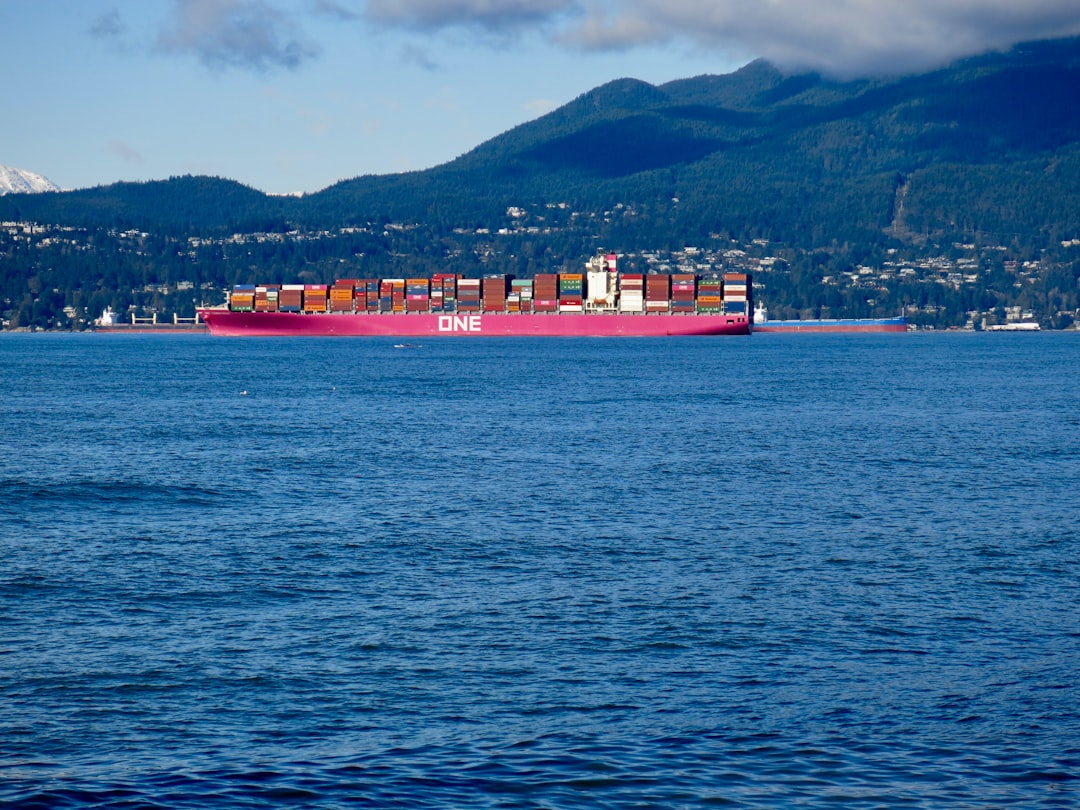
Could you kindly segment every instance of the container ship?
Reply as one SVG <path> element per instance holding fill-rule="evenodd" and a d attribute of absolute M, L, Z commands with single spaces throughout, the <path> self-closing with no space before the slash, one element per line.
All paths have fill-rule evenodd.
<path fill-rule="evenodd" d="M 875 319 L 817 319 L 795 320 L 769 320 L 766 308 L 760 304 L 753 312 L 753 330 L 759 332 L 815 332 L 819 333 L 854 332 L 907 332 L 906 318 L 902 317 Z"/>
<path fill-rule="evenodd" d="M 328 285 L 236 285 L 226 305 L 197 310 L 212 335 L 227 336 L 529 336 L 552 337 L 747 335 L 751 333 L 752 282 L 748 274 L 730 273 L 707 278 L 693 274 L 620 274 L 614 253 L 591 258 L 582 273 L 539 274 L 529 280 L 503 275 L 469 279 L 456 274 L 436 274 L 429 278 L 379 279 L 343 279 Z"/>

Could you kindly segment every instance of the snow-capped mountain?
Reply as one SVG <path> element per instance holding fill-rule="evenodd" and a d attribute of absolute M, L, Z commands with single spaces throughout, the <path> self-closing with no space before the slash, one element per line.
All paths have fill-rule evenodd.
<path fill-rule="evenodd" d="M 49 191 L 61 191 L 60 187 L 43 176 L 32 172 L 0 165 L 0 195 L 11 193 L 33 193 Z"/>

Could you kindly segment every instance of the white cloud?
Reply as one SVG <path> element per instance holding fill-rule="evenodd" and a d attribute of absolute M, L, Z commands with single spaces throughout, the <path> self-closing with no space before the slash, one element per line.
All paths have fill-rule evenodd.
<path fill-rule="evenodd" d="M 1003 49 L 1019 42 L 1080 34 L 1080 4 L 1072 0 L 803 0 L 367 0 L 365 19 L 383 25 L 431 31 L 452 27 L 509 33 L 541 30 L 566 48 L 616 50 L 659 44 L 692 45 L 702 49 L 764 57 L 782 66 L 840 74 L 897 73 L 929 68 L 958 57 L 993 49 Z"/>
<path fill-rule="evenodd" d="M 277 6 L 263 0 L 175 0 L 172 15 L 159 34 L 157 44 L 162 51 L 193 54 L 206 65 L 213 68 L 240 67 L 263 71 L 278 67 L 294 69 L 317 54 L 317 49 L 303 39 L 297 22 Z"/>
<path fill-rule="evenodd" d="M 1018 42 L 1080 33 L 1080 6 L 1071 0 L 917 0 L 630 0 L 626 2 L 593 4 L 584 24 L 575 32 L 581 42 L 596 47 L 618 48 L 640 44 L 644 41 L 688 40 L 702 47 L 739 47 L 784 66 L 844 74 L 901 72 L 932 67 L 958 57 L 992 49 L 1008 47 Z"/>
<path fill-rule="evenodd" d="M 192 55 L 210 67 L 239 67 L 264 71 L 275 68 L 295 69 L 317 55 L 317 48 L 307 40 L 299 23 L 319 18 L 432 35 L 448 30 L 476 34 L 478 45 L 500 47 L 513 35 L 541 36 L 569 51 L 628 51 L 641 47 L 669 46 L 749 59 L 762 56 L 784 68 L 816 70 L 837 75 L 900 73 L 927 69 L 965 55 L 1009 47 L 1021 41 L 1080 35 L 1080 4 L 1075 0 L 766 0 L 173 0 L 172 12 L 158 39 L 159 49 Z M 95 21 L 93 30 L 99 37 L 115 37 L 124 29 L 116 12 L 106 12 Z M 404 57 L 432 70 L 436 64 L 418 58 L 416 46 Z"/>

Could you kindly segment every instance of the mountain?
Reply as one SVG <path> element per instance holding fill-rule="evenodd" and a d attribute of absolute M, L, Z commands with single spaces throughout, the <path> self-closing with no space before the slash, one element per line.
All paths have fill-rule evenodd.
<path fill-rule="evenodd" d="M 43 176 L 32 172 L 0 165 L 0 195 L 15 193 L 37 193 L 51 191 L 61 191 L 60 187 Z"/>
<path fill-rule="evenodd" d="M 655 85 L 627 77 L 599 86 L 547 115 L 513 128 L 441 166 L 418 172 L 353 178 L 300 198 L 269 196 L 228 179 L 190 176 L 51 194 L 10 194 L 0 197 L 0 223 L 9 223 L 9 236 L 0 231 L 0 317 L 12 323 L 57 323 L 60 309 L 143 306 L 169 311 L 168 290 L 214 290 L 233 283 L 324 283 L 339 278 L 400 277 L 440 272 L 530 274 L 580 266 L 600 246 L 623 253 L 636 271 L 682 265 L 750 269 L 776 316 L 835 314 L 863 318 L 914 310 L 926 325 L 956 326 L 976 312 L 1034 311 L 1046 323 L 1064 324 L 1080 309 L 1080 108 L 1080 38 L 1023 44 L 1008 51 L 983 54 L 919 75 L 839 81 L 815 74 L 788 74 L 761 60 L 723 76 L 706 75 Z"/>
<path fill-rule="evenodd" d="M 370 222 L 409 221 L 445 231 L 489 222 L 511 206 L 556 203 L 599 213 L 622 203 L 691 242 L 716 231 L 807 246 L 843 241 L 922 240 L 983 234 L 1003 242 L 1016 237 L 1049 241 L 1080 237 L 1080 208 L 1075 205 L 1080 164 L 1080 38 L 1021 45 L 1006 53 L 987 53 L 922 75 L 838 82 L 814 74 L 788 75 L 762 60 L 724 76 L 701 76 L 654 86 L 631 78 L 611 82 L 538 119 L 512 129 L 448 163 L 423 172 L 353 178 L 301 198 L 270 197 L 225 179 L 188 177 L 142 184 L 126 183 L 35 199 L 9 198 L 0 214 L 91 226 L 108 222 L 198 232 L 355 226 Z M 655 238 L 650 229 L 638 241 Z"/>
<path fill-rule="evenodd" d="M 499 136 L 446 165 L 412 175 L 346 180 L 314 196 L 306 205 L 323 217 L 356 212 L 365 217 L 448 218 L 496 209 L 508 201 L 566 199 L 579 207 L 602 208 L 617 201 L 671 214 L 672 224 L 691 238 L 720 224 L 724 230 L 806 245 L 828 243 L 836 234 L 855 239 L 879 239 L 882 233 L 914 238 L 948 233 L 988 233 L 1004 239 L 1013 233 L 1044 232 L 1050 240 L 1080 235 L 1075 195 L 1080 145 L 1080 107 L 1075 100 L 1080 81 L 1080 39 L 1021 45 L 1008 53 L 985 54 L 924 75 L 836 83 L 814 74 L 787 75 L 760 60 L 726 76 L 702 76 L 657 86 L 626 78 L 597 88 L 560 109 Z"/>

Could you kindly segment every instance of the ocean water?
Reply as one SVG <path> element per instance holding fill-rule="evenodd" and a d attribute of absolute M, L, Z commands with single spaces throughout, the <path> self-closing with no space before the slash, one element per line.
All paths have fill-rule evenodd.
<path fill-rule="evenodd" d="M 0 335 L 0 806 L 136 808 L 255 807 L 560 808 L 953 808 L 1080 807 L 1080 334 L 757 335 L 751 338 L 631 340 L 438 339 L 404 350 L 383 339 L 230 340 L 204 336 Z"/>

